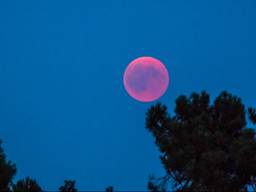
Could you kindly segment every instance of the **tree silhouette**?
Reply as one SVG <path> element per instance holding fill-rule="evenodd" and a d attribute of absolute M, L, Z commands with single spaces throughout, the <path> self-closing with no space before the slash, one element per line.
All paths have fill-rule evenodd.
<path fill-rule="evenodd" d="M 246 109 L 241 101 L 241 99 L 226 92 L 222 92 L 211 105 L 210 100 L 210 96 L 205 91 L 199 94 L 193 93 L 190 97 L 182 96 L 178 97 L 176 101 L 175 112 L 174 116 L 170 116 L 165 105 L 159 103 L 151 107 L 146 114 L 146 127 L 154 136 L 156 145 L 159 147 L 161 154 L 161 161 L 166 171 L 166 175 L 161 178 L 150 177 L 148 184 L 149 191 L 164 191 L 170 188 L 175 191 L 184 192 L 217 191 L 230 192 L 228 191 L 246 192 L 248 186 L 255 190 L 256 186 L 256 144 L 255 133 L 253 129 L 247 127 L 247 121 L 251 121 L 251 125 L 256 123 L 256 112 L 253 108 Z"/>
<path fill-rule="evenodd" d="M 2 142 L 0 139 L 0 191 L 2 192 L 6 192 L 10 191 L 10 186 L 13 178 L 16 173 L 16 168 L 15 163 L 14 165 L 11 161 L 7 161 L 6 158 L 6 156 L 2 147 Z"/>
<path fill-rule="evenodd" d="M 42 192 L 42 190 L 38 183 L 35 180 L 28 177 L 27 178 L 17 181 L 17 183 L 13 185 L 13 192 Z"/>
<path fill-rule="evenodd" d="M 110 186 L 106 188 L 105 191 L 106 192 L 113 192 L 114 190 L 112 186 Z"/>
<path fill-rule="evenodd" d="M 65 180 L 64 183 L 64 185 L 59 188 L 59 191 L 62 192 L 77 192 L 78 191 L 75 187 L 75 181 L 73 180 Z"/>

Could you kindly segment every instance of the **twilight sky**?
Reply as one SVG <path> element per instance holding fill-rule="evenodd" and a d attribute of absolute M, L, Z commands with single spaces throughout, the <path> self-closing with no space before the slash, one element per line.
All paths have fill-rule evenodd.
<path fill-rule="evenodd" d="M 181 94 L 189 94 L 193 91 L 207 90 L 214 98 L 221 90 L 227 90 L 242 97 L 245 104 L 256 106 L 256 92 L 254 88 L 256 68 L 256 0 L 212 0 L 207 1 L 203 0 L 89 0 L 2 0 L 0 4 L 0 137 L 4 142 L 4 148 L 9 159 L 16 163 L 18 170 L 15 180 L 28 176 L 34 177 L 45 190 L 56 190 L 62 183 L 64 179 L 76 179 L 79 190 L 103 190 L 107 185 L 112 185 L 118 190 L 146 190 L 148 174 L 154 173 L 159 176 L 164 174 L 153 139 L 145 128 L 145 112 L 154 103 L 141 103 L 128 96 L 123 87 L 123 73 L 128 63 L 137 57 L 147 55 L 160 59 L 168 68 L 170 76 L 170 86 L 164 96 L 159 101 L 166 103 L 172 111 L 175 98 Z"/>

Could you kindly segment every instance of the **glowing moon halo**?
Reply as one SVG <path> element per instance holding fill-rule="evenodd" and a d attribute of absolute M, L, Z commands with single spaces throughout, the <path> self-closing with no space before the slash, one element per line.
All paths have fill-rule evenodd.
<path fill-rule="evenodd" d="M 169 75 L 167 70 L 163 63 L 157 59 L 150 57 L 139 57 L 131 62 L 127 67 L 125 71 L 123 80 L 125 88 L 129 95 L 133 98 L 139 101 L 144 102 L 150 102 L 155 100 L 159 98 L 164 94 L 168 87 L 169 83 Z"/>

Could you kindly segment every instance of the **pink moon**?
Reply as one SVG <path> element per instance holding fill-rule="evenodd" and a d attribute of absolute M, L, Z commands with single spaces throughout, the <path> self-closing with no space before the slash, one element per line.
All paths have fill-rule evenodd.
<path fill-rule="evenodd" d="M 159 99 L 166 91 L 168 87 L 169 83 L 169 75 L 167 70 L 165 66 L 162 62 L 155 58 L 151 57 L 139 57 L 131 62 L 127 67 L 125 71 L 123 80 L 125 89 L 130 96 L 135 99 L 142 102 L 150 102 Z"/>

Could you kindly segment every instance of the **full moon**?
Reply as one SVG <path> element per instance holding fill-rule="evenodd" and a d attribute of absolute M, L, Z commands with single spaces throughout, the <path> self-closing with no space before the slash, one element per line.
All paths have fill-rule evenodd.
<path fill-rule="evenodd" d="M 168 72 L 166 68 L 162 62 L 155 58 L 151 57 L 139 57 L 131 62 L 127 67 L 124 74 L 123 80 L 125 89 L 131 97 L 139 101 L 144 102 L 150 102 L 159 99 L 166 91 L 168 87 L 169 81 L 169 77 Z"/>

